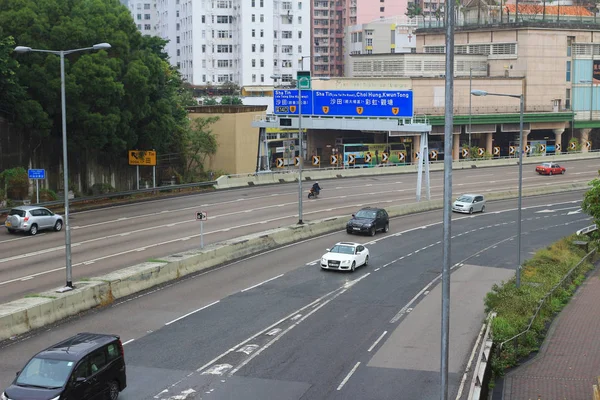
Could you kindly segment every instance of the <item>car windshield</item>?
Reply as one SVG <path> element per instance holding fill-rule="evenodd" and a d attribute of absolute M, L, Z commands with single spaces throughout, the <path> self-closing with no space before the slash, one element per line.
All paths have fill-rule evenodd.
<path fill-rule="evenodd" d="M 11 209 L 8 215 L 11 216 L 16 215 L 21 217 L 25 217 L 26 213 L 24 210 L 15 209 Z"/>
<path fill-rule="evenodd" d="M 357 218 L 374 219 L 376 216 L 376 211 L 372 210 L 359 210 L 355 215 L 356 219 Z"/>
<path fill-rule="evenodd" d="M 547 163 L 542 164 L 543 167 L 551 167 L 551 164 Z"/>
<path fill-rule="evenodd" d="M 345 245 L 336 245 L 329 251 L 332 253 L 350 254 L 354 254 L 354 247 Z"/>
<path fill-rule="evenodd" d="M 58 388 L 63 387 L 71 373 L 74 366 L 74 361 L 48 359 L 35 357 L 29 362 L 21 372 L 16 380 L 16 384 L 20 386 L 28 386 L 48 388 Z"/>
<path fill-rule="evenodd" d="M 473 197 L 469 196 L 463 196 L 465 195 L 458 197 L 457 201 L 462 202 L 471 203 L 473 199 Z"/>

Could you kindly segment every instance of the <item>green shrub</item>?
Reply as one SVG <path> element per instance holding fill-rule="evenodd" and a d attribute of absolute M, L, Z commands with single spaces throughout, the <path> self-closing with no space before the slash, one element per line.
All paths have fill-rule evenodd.
<path fill-rule="evenodd" d="M 39 198 L 40 202 L 44 202 L 55 201 L 58 199 L 58 195 L 52 190 L 48 189 L 40 188 L 39 193 Z M 37 196 L 35 192 L 36 191 L 34 191 L 30 199 L 33 204 L 37 201 Z"/>
<path fill-rule="evenodd" d="M 18 200 L 22 200 L 28 198 L 29 186 L 30 184 L 27 171 L 22 166 L 5 170 L 0 174 L 0 186 L 5 189 L 7 199 Z"/>
<path fill-rule="evenodd" d="M 494 287 L 487 294 L 484 301 L 486 312 L 494 311 L 497 315 L 491 322 L 491 330 L 496 350 L 491 361 L 492 380 L 503 375 L 506 369 L 517 365 L 523 359 L 540 348 L 548 327 L 553 318 L 567 304 L 579 285 L 584 281 L 586 273 L 594 267 L 589 261 L 581 264 L 569 277 L 562 281 L 569 271 L 578 264 L 586 253 L 583 249 L 573 244 L 573 241 L 582 239 L 574 235 L 559 241 L 544 249 L 539 250 L 532 258 L 523 263 L 520 288 L 517 288 L 515 278 Z M 525 332 L 531 322 L 531 329 L 514 340 L 515 335 Z M 542 305 L 536 318 L 532 320 L 540 303 Z M 556 288 L 552 293 L 548 294 L 555 286 Z M 556 287 L 561 281 L 562 285 Z"/>

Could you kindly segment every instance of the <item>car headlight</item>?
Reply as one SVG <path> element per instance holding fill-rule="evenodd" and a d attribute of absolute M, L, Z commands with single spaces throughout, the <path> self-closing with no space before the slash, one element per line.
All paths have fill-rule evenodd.
<path fill-rule="evenodd" d="M 0 394 L 0 400 L 10 400 L 6 394 L 7 393 L 4 393 Z"/>
<path fill-rule="evenodd" d="M 324 258 L 322 258 L 321 261 L 321 263 L 326 264 L 327 262 L 328 261 Z"/>
<path fill-rule="evenodd" d="M 351 260 L 344 260 L 340 262 L 342 263 L 340 264 L 344 264 L 347 265 L 351 263 Z"/>

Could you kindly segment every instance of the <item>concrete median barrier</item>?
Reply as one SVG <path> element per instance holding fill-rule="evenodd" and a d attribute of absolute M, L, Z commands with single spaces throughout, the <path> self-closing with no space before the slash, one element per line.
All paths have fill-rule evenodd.
<path fill-rule="evenodd" d="M 4 304 L 0 306 L 0 340 L 4 340 L 53 323 L 86 310 L 109 304 L 113 301 L 196 272 L 305 239 L 344 229 L 350 216 L 344 215 L 265 231 L 209 245 L 202 250 L 192 250 L 164 257 L 154 262 L 147 262 L 83 281 L 75 282 L 75 290 L 63 293 L 53 291 L 43 292 L 36 295 Z M 393 217 L 443 208 L 442 199 L 386 207 L 389 214 Z M 523 196 L 539 195 L 586 189 L 587 184 L 567 184 L 523 189 Z M 488 200 L 515 198 L 518 194 L 515 190 L 511 191 L 486 194 Z"/>

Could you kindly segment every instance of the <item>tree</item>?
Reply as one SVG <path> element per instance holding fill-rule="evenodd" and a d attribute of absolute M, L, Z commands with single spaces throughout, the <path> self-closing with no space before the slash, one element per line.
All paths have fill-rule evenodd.
<path fill-rule="evenodd" d="M 184 132 L 184 136 L 181 145 L 181 153 L 184 159 L 184 169 L 183 178 L 185 182 L 191 182 L 199 179 L 205 170 L 204 165 L 208 156 L 216 154 L 218 147 L 216 136 L 212 132 L 210 126 L 219 120 L 219 117 L 215 116 L 214 117 L 200 118 L 194 119 L 188 129 Z"/>
<path fill-rule="evenodd" d="M 413 1 L 408 3 L 407 8 L 405 15 L 411 19 L 420 16 L 424 17 L 424 11 L 420 4 L 417 2 L 420 0 L 415 0 Z"/>
<path fill-rule="evenodd" d="M 582 210 L 591 216 L 598 227 L 600 227 L 600 179 L 596 178 L 589 183 L 590 189 L 585 193 L 583 201 L 581 206 Z M 600 176 L 600 169 L 598 172 Z"/>
<path fill-rule="evenodd" d="M 97 43 L 108 42 L 112 46 L 109 50 L 80 52 L 65 56 L 67 122 L 69 157 L 83 168 L 87 159 L 96 159 L 100 163 L 109 164 L 124 157 L 125 151 L 132 148 L 154 149 L 160 152 L 178 151 L 179 142 L 188 123 L 185 107 L 188 99 L 183 96 L 181 75 L 168 62 L 168 56 L 164 50 L 167 41 L 157 37 L 141 36 L 128 9 L 117 0 L 18 0 L 0 0 L 0 26 L 14 37 L 14 44 L 31 47 L 35 49 L 64 50 L 89 47 Z M 53 54 L 32 52 L 13 56 L 19 65 L 14 78 L 24 92 L 22 100 L 14 103 L 15 123 L 29 128 L 24 134 L 39 139 L 49 155 L 61 153 L 61 142 L 60 58 Z M 49 157 L 49 162 L 58 163 L 58 157 Z"/>
<path fill-rule="evenodd" d="M 220 104 L 223 105 L 243 105 L 243 103 L 242 99 L 236 96 L 226 96 L 222 97 Z"/>
<path fill-rule="evenodd" d="M 203 97 L 202 104 L 205 105 L 217 105 L 218 103 L 216 99 L 212 97 L 205 97 L 204 99 Z"/>

